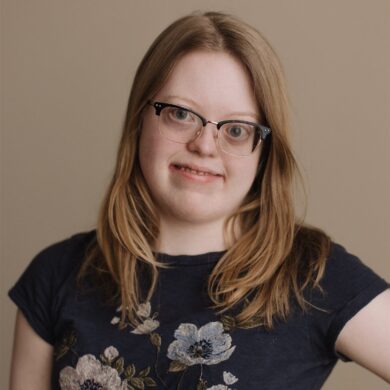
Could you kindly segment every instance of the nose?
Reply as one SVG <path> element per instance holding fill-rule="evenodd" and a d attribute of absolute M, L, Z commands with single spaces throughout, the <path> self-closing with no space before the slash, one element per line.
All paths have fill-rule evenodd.
<path fill-rule="evenodd" d="M 208 121 L 205 126 L 200 127 L 196 134 L 194 139 L 189 142 L 188 145 L 189 150 L 205 155 L 214 155 L 218 153 L 218 130 L 216 127 L 216 122 Z"/>

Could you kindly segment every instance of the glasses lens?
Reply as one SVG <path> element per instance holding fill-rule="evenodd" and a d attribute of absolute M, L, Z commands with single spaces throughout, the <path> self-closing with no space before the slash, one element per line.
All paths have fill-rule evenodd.
<path fill-rule="evenodd" d="M 183 108 L 166 106 L 161 112 L 159 118 L 159 130 L 163 136 L 173 141 L 181 143 L 186 143 L 190 141 L 195 137 L 197 132 L 202 126 L 202 121 L 198 116 Z"/>
<path fill-rule="evenodd" d="M 257 144 L 259 139 L 257 135 L 258 133 L 256 126 L 240 122 L 233 122 L 227 123 L 221 126 L 220 131 L 219 138 L 220 146 L 225 152 L 239 156 L 245 156 L 250 155 Z"/>

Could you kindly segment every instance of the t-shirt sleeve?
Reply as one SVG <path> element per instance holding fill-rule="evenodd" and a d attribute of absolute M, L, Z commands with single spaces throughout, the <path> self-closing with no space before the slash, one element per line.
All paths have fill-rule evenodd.
<path fill-rule="evenodd" d="M 376 273 L 356 256 L 350 253 L 342 246 L 336 243 L 332 243 L 330 255 L 327 260 L 325 272 L 320 284 L 323 289 L 324 293 L 318 291 L 314 294 L 312 302 L 321 309 L 326 311 L 316 310 L 313 312 L 314 324 L 314 342 L 320 344 L 321 340 L 325 340 L 325 344 L 323 348 L 328 357 L 333 358 L 339 358 L 344 361 L 352 361 L 349 357 L 337 352 L 335 348 L 335 343 L 339 334 L 347 322 L 365 306 L 383 291 L 390 287 L 389 283 Z"/>
<path fill-rule="evenodd" d="M 42 250 L 33 258 L 12 288 L 8 291 L 8 295 L 21 311 L 24 315 L 31 326 L 40 337 L 52 345 L 55 343 L 54 331 L 55 321 L 55 317 L 53 308 L 58 280 L 59 262 L 66 254 L 68 247 L 68 240 L 63 240 L 47 247 Z"/>

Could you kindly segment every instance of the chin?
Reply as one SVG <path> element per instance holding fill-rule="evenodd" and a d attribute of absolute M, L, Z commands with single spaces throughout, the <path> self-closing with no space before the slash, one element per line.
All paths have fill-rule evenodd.
<path fill-rule="evenodd" d="M 210 207 L 210 204 L 206 205 L 205 204 L 197 206 L 193 204 L 186 207 L 182 203 L 181 207 L 175 207 L 172 214 L 174 217 L 176 219 L 188 222 L 197 223 L 212 223 L 221 220 L 225 219 L 228 215 L 227 210 L 219 210 L 214 207 Z"/>

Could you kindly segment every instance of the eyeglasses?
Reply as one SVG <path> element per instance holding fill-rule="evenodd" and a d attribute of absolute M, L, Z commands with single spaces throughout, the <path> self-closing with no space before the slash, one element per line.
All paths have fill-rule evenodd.
<path fill-rule="evenodd" d="M 224 152 L 236 156 L 247 156 L 254 152 L 257 146 L 271 133 L 271 129 L 265 126 L 252 122 L 241 120 L 226 120 L 218 122 L 208 120 L 190 109 L 179 106 L 174 104 L 159 102 L 148 101 L 147 103 L 155 108 L 155 113 L 158 117 L 158 127 L 161 134 L 168 139 L 174 142 L 185 144 L 196 139 L 201 134 L 204 127 L 209 123 L 216 125 L 217 129 L 217 143 Z"/>

